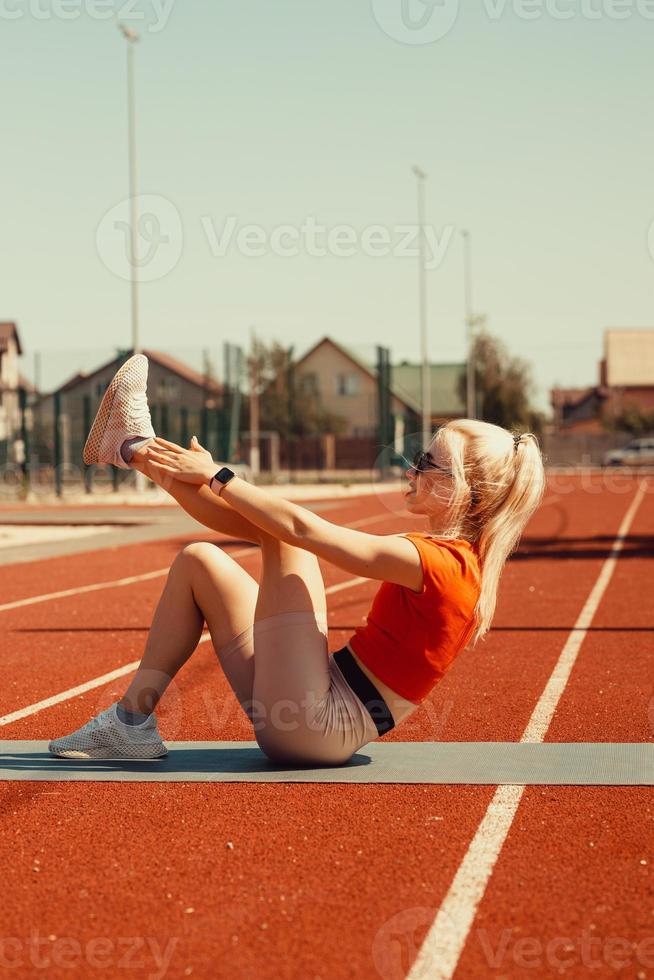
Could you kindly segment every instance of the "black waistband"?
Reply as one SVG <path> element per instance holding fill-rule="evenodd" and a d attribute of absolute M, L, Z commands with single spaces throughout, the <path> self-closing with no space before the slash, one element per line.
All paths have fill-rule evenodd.
<path fill-rule="evenodd" d="M 380 736 L 386 733 L 395 727 L 392 715 L 385 701 L 375 686 L 359 666 L 347 647 L 333 653 L 333 657 L 347 682 L 363 704 L 370 714 Z"/>

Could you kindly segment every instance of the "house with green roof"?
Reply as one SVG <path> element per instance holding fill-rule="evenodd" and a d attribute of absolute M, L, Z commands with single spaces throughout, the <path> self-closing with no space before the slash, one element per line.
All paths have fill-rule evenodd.
<path fill-rule="evenodd" d="M 319 399 L 324 409 L 345 419 L 347 424 L 345 435 L 356 437 L 372 437 L 378 433 L 378 375 L 373 350 L 346 345 L 325 336 L 308 350 L 295 365 L 296 384 Z M 421 365 L 405 361 L 392 366 L 389 403 L 394 426 L 395 443 L 398 448 L 405 434 L 420 432 L 422 426 L 421 403 Z M 465 364 L 430 365 L 431 382 L 432 423 L 434 428 L 452 418 L 465 417 L 465 404 L 459 392 L 459 378 L 465 371 Z"/>
<path fill-rule="evenodd" d="M 461 378 L 465 375 L 466 367 L 465 363 L 430 364 L 431 392 L 431 411 L 433 424 L 439 424 L 453 418 L 461 418 L 466 416 L 465 401 L 461 393 Z M 392 366 L 393 385 L 398 394 L 419 403 L 421 402 L 421 384 L 422 368 L 420 364 L 403 361 Z"/>

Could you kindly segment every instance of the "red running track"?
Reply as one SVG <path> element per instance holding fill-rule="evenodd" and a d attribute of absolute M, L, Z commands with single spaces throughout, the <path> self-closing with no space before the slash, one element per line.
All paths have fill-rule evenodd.
<path fill-rule="evenodd" d="M 3 922 L 0 951 L 11 976 L 101 976 L 233 978 L 405 978 L 493 797 L 493 787 L 283 784 L 12 783 L 2 784 Z M 545 976 L 654 977 L 654 895 L 652 885 L 654 805 L 648 788 L 527 787 L 453 973 L 456 978 Z M 394 740 L 519 741 L 637 490 L 631 481 L 620 494 L 589 484 L 553 488 L 504 575 L 494 631 L 479 649 L 463 653 L 423 707 L 388 737 Z M 644 741 L 652 738 L 652 609 L 644 591 L 651 575 L 654 516 L 650 492 L 639 507 L 617 568 L 586 637 L 546 738 L 553 741 Z M 7 714 L 137 659 L 164 577 L 0 613 L 4 675 L 0 714 Z M 1 602 L 165 568 L 184 542 L 177 540 L 0 569 Z M 251 739 L 251 732 L 206 642 L 180 674 L 171 709 L 163 711 L 162 733 L 170 739 Z M 70 730 L 111 701 L 124 684 L 121 680 L 1 728 L 1 738 L 47 738 Z M 364 617 L 378 583 L 370 582 L 329 597 L 330 649 L 337 649 Z M 364 528 L 383 534 L 408 528 L 373 498 L 359 498 L 329 512 L 329 519 L 354 524 L 378 513 L 383 519 Z M 260 567 L 257 549 L 224 542 L 255 578 Z M 348 580 L 347 572 L 323 564 L 326 586 Z"/>

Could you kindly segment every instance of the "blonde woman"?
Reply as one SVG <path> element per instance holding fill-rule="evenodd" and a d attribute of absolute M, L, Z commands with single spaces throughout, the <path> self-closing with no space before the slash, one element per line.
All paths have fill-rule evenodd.
<path fill-rule="evenodd" d="M 155 437 L 146 400 L 147 360 L 138 354 L 121 368 L 106 393 L 85 447 L 85 462 L 135 467 L 167 490 L 188 513 L 207 527 L 260 545 L 263 563 L 259 583 L 222 549 L 206 542 L 188 545 L 174 561 L 154 618 L 141 663 L 123 698 L 80 729 L 50 743 L 52 755 L 78 759 L 149 760 L 166 756 L 153 712 L 173 677 L 194 652 L 206 623 L 224 674 L 247 716 L 261 750 L 275 763 L 308 766 L 345 764 L 360 747 L 399 726 L 428 696 L 462 649 L 478 640 L 490 629 L 502 567 L 542 497 L 545 474 L 537 441 L 532 434 L 514 435 L 496 425 L 461 419 L 442 426 L 406 471 L 406 510 L 429 519 L 429 532 L 374 535 L 336 525 L 295 504 L 252 485 L 215 463 L 194 437 L 189 450 Z M 352 575 L 382 581 L 366 620 L 340 651 L 328 654 L 326 598 L 318 557 Z"/>

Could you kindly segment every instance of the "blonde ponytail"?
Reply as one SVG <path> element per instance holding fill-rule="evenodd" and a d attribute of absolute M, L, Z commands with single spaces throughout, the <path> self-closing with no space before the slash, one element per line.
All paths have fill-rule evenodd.
<path fill-rule="evenodd" d="M 435 438 L 450 458 L 454 484 L 447 511 L 447 529 L 440 537 L 465 537 L 477 546 L 481 569 L 481 593 L 475 610 L 476 628 L 472 639 L 473 645 L 490 630 L 496 605 L 499 580 L 507 559 L 516 547 L 526 524 L 541 502 L 545 487 L 545 473 L 537 438 L 531 433 L 513 435 L 501 427 L 478 421 L 465 419 L 451 422 L 441 428 Z"/>

